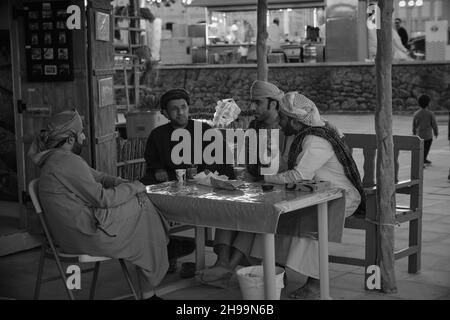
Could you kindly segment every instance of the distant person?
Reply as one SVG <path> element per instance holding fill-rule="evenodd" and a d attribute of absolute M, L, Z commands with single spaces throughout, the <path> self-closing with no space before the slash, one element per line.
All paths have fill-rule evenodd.
<path fill-rule="evenodd" d="M 268 32 L 267 45 L 270 46 L 271 50 L 272 51 L 281 49 L 280 42 L 282 37 L 281 32 L 279 25 L 279 20 L 278 18 L 274 18 L 272 24 L 268 27 L 267 32 Z"/>
<path fill-rule="evenodd" d="M 410 57 L 408 48 L 404 46 L 404 45 L 400 36 L 393 29 L 392 34 L 392 50 L 393 60 L 402 60 L 411 61 L 414 60 Z"/>
<path fill-rule="evenodd" d="M 392 36 L 392 56 L 393 60 L 402 61 L 411 61 L 413 60 L 410 56 L 409 50 L 404 46 L 400 37 L 395 30 L 393 25 Z M 368 29 L 368 61 L 374 61 L 376 57 L 377 51 L 377 42 L 378 42 L 376 29 Z"/>
<path fill-rule="evenodd" d="M 244 29 L 244 43 L 251 43 L 253 38 L 255 35 L 255 33 L 250 23 L 246 20 L 243 21 Z"/>
<path fill-rule="evenodd" d="M 427 159 L 433 140 L 433 132 L 436 139 L 438 136 L 438 129 L 437 124 L 434 113 L 428 109 L 431 99 L 428 95 L 421 95 L 418 100 L 419 105 L 421 109 L 415 112 L 413 120 L 413 134 L 418 136 L 424 140 L 424 165 L 428 165 L 432 163 Z"/>
<path fill-rule="evenodd" d="M 409 39 L 406 29 L 401 26 L 402 22 L 403 21 L 399 18 L 396 18 L 394 24 L 398 34 L 400 36 L 401 40 L 402 43 L 405 48 L 409 49 L 408 41 Z"/>

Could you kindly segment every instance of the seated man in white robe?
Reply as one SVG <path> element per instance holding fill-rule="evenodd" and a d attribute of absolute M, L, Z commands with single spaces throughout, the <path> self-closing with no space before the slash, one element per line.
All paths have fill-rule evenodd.
<path fill-rule="evenodd" d="M 293 183 L 312 179 L 326 181 L 345 190 L 345 217 L 352 215 L 357 209 L 363 212 L 365 207 L 365 200 L 359 173 L 355 163 L 348 149 L 341 138 L 339 133 L 331 126 L 326 124 L 320 116 L 317 108 L 313 102 L 304 96 L 296 92 L 288 92 L 280 101 L 280 125 L 286 136 L 286 147 L 281 160 L 287 162 L 288 171 L 272 175 L 268 175 L 264 177 L 266 183 L 279 184 Z M 318 245 L 317 239 L 302 237 L 276 236 L 276 251 L 285 253 L 282 261 L 277 257 L 277 262 L 290 268 L 295 271 L 307 276 L 306 284 L 293 292 L 290 297 L 296 299 L 305 299 L 317 297 L 320 289 L 319 276 Z M 262 257 L 262 247 L 258 237 L 254 242 L 254 246 L 251 256 Z"/>
<path fill-rule="evenodd" d="M 38 135 L 29 152 L 33 161 L 41 170 L 39 185 L 39 196 L 46 219 L 55 241 L 62 251 L 68 253 L 110 257 L 128 261 L 136 266 L 139 276 L 143 299 L 161 299 L 155 295 L 155 289 L 164 277 L 168 268 L 168 233 L 167 223 L 147 197 L 144 185 L 138 181 L 130 182 L 94 170 L 79 156 L 85 139 L 81 117 L 76 111 L 65 111 L 54 116 L 46 128 Z"/>

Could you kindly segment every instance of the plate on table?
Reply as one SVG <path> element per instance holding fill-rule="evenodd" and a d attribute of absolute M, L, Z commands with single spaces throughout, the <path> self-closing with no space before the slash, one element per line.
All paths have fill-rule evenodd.
<path fill-rule="evenodd" d="M 228 190 L 236 190 L 237 188 L 238 187 L 244 184 L 246 182 L 239 180 L 222 180 L 211 177 L 210 179 L 212 186 L 216 187 L 217 188 Z"/>

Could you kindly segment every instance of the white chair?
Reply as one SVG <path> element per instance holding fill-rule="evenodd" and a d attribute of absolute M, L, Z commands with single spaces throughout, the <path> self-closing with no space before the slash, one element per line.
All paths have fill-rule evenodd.
<path fill-rule="evenodd" d="M 55 243 L 52 238 L 51 233 L 46 223 L 43 211 L 38 198 L 38 183 L 39 179 L 35 179 L 30 182 L 29 187 L 29 193 L 35 210 L 43 229 L 45 236 L 45 240 L 41 247 L 41 251 L 37 279 L 34 294 L 34 299 L 39 299 L 40 288 L 42 283 L 52 281 L 61 278 L 70 300 L 75 300 L 72 291 L 66 286 L 67 278 L 62 266 L 61 262 L 76 263 L 95 263 L 94 268 L 85 269 L 80 272 L 84 273 L 93 271 L 93 278 L 90 291 L 89 299 L 93 299 L 95 294 L 95 290 L 100 266 L 100 262 L 113 259 L 114 258 L 93 256 L 85 254 L 69 254 L 61 252 L 56 248 Z M 60 275 L 43 279 L 42 278 L 45 261 L 46 258 L 54 259 L 56 263 Z M 126 265 L 123 259 L 118 259 L 122 269 L 125 278 L 134 298 L 138 301 L 138 296 L 132 282 Z"/>

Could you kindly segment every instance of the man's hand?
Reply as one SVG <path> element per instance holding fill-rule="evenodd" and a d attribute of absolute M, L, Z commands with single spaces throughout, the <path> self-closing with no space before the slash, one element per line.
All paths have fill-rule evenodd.
<path fill-rule="evenodd" d="M 168 174 L 166 170 L 162 169 L 158 169 L 155 173 L 155 179 L 159 182 L 165 182 L 169 180 Z"/>
<path fill-rule="evenodd" d="M 438 138 L 438 134 L 436 134 L 435 137 L 436 140 Z"/>
<path fill-rule="evenodd" d="M 138 193 L 145 192 L 146 192 L 146 186 L 139 181 L 138 182 L 137 180 L 132 182 L 138 189 Z"/>

